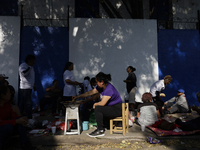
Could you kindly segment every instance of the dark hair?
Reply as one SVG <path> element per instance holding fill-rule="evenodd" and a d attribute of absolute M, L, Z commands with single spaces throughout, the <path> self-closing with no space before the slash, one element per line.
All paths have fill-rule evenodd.
<path fill-rule="evenodd" d="M 150 102 L 148 101 L 152 100 L 152 94 L 147 92 L 142 95 L 142 100 L 145 104 L 145 102 Z"/>
<path fill-rule="evenodd" d="M 100 81 L 104 81 L 105 85 L 106 84 L 110 81 L 111 81 L 111 75 L 109 74 L 104 74 L 103 72 L 99 72 L 96 76 L 97 81 L 102 82 Z"/>
<path fill-rule="evenodd" d="M 90 77 L 88 76 L 87 76 L 83 78 L 85 79 L 83 80 L 87 80 L 90 81 Z"/>
<path fill-rule="evenodd" d="M 166 75 L 164 78 L 164 80 L 167 80 L 172 81 L 173 78 L 169 75 Z"/>
<path fill-rule="evenodd" d="M 7 93 L 8 89 L 8 87 L 4 85 L 0 85 L 0 100 L 1 98 L 2 93 L 4 95 Z"/>
<path fill-rule="evenodd" d="M 14 104 L 14 100 L 15 90 L 13 86 L 12 85 L 8 85 L 8 87 L 11 93 L 11 97 L 10 100 L 11 104 Z"/>
<path fill-rule="evenodd" d="M 96 80 L 95 77 L 91 78 L 90 83 L 90 84 L 95 83 L 96 83 Z"/>
<path fill-rule="evenodd" d="M 73 63 L 71 62 L 67 62 L 65 65 L 63 72 L 63 73 L 67 70 L 68 70 L 71 65 L 73 65 Z"/>
<path fill-rule="evenodd" d="M 31 60 L 33 60 L 31 59 L 35 60 L 35 56 L 33 55 L 27 55 L 25 59 L 26 64 L 27 63 Z"/>
<path fill-rule="evenodd" d="M 135 70 L 137 69 L 131 66 L 128 66 L 128 69 L 129 67 L 132 71 L 131 72 L 137 71 Z"/>
<path fill-rule="evenodd" d="M 54 84 L 56 82 L 60 82 L 56 79 L 54 79 L 52 83 Z"/>

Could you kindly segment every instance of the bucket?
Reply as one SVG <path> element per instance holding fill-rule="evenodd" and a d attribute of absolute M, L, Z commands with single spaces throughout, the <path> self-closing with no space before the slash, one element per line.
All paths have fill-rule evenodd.
<path fill-rule="evenodd" d="M 82 129 L 84 130 L 88 130 L 89 122 L 90 121 L 83 121 L 82 124 Z"/>

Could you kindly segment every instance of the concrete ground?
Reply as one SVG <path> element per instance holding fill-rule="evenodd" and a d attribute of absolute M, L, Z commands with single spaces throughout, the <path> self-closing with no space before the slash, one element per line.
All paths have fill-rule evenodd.
<path fill-rule="evenodd" d="M 53 135 L 50 131 L 50 133 L 44 136 L 30 136 L 30 140 L 33 146 L 37 147 L 38 150 L 43 149 L 98 149 L 97 145 L 102 145 L 98 148 L 102 150 L 119 149 L 126 149 L 130 148 L 131 149 L 160 150 L 164 149 L 177 150 L 188 149 L 192 150 L 195 149 L 200 149 L 200 144 L 199 146 L 198 142 L 200 138 L 200 135 L 178 136 L 171 136 L 159 137 L 153 132 L 150 129 L 146 128 L 144 132 L 142 132 L 140 126 L 133 124 L 133 126 L 129 128 L 129 131 L 124 137 L 121 132 L 110 134 L 110 130 L 106 130 L 105 132 L 105 136 L 98 138 L 93 138 L 89 137 L 86 133 L 89 133 L 96 129 L 95 128 L 87 130 L 88 131 L 81 131 L 81 135 L 64 135 L 64 131 L 60 130 L 56 131 L 55 135 Z M 51 115 L 46 115 L 44 116 L 40 116 L 35 119 L 39 121 L 40 123 L 44 120 L 53 121 L 56 119 Z M 162 144 L 150 144 L 146 142 L 147 137 L 152 137 L 156 138 L 160 140 Z M 189 142 L 189 148 L 184 145 L 188 142 Z M 133 147 L 135 148 L 132 147 L 136 145 L 140 145 L 141 146 Z M 18 141 L 15 139 L 11 140 L 14 141 Z M 190 144 L 190 143 L 194 143 L 195 144 Z M 87 145 L 87 148 L 84 146 Z M 112 145 L 113 146 L 108 146 L 108 145 Z M 12 138 L 16 138 L 18 137 L 14 137 Z M 198 140 L 197 142 L 195 141 Z M 114 148 L 112 147 L 115 146 Z"/>
<path fill-rule="evenodd" d="M 142 142 L 146 141 L 147 137 L 153 137 L 158 139 L 162 141 L 161 142 L 169 139 L 176 140 L 184 141 L 190 139 L 200 139 L 200 135 L 180 136 L 173 136 L 159 137 L 153 132 L 150 129 L 146 128 L 144 132 L 142 132 L 140 126 L 133 124 L 133 126 L 129 128 L 129 131 L 124 137 L 121 132 L 116 132 L 112 134 L 110 134 L 110 130 L 106 130 L 105 132 L 105 136 L 98 138 L 92 138 L 88 136 L 87 137 L 87 133 L 91 133 L 95 128 L 87 130 L 88 131 L 81 131 L 81 135 L 62 135 L 65 133 L 61 130 L 58 130 L 55 135 L 52 135 L 44 137 L 31 137 L 31 142 L 32 140 L 33 145 L 47 145 L 45 146 L 52 145 L 57 145 L 61 146 L 68 145 L 83 145 L 87 144 L 91 145 L 110 143 L 120 143 L 125 140 L 126 141 L 134 141 Z M 50 115 L 45 115 L 47 116 L 40 116 L 36 119 L 40 121 L 41 121 L 46 119 L 50 121 L 52 121 L 56 119 Z M 161 147 L 158 148 L 161 149 Z"/>

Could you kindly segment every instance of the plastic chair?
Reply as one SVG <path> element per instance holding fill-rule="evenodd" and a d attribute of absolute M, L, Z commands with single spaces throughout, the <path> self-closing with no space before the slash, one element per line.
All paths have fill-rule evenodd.
<path fill-rule="evenodd" d="M 113 119 L 110 119 L 110 134 L 113 134 L 113 132 L 122 132 L 123 134 L 124 136 L 127 131 L 128 134 L 129 124 L 129 119 L 128 115 L 129 111 L 129 104 L 127 103 L 122 103 L 122 117 L 117 117 Z M 117 123 L 118 121 L 122 122 L 122 127 L 117 127 Z M 112 123 L 115 122 L 114 124 Z"/>

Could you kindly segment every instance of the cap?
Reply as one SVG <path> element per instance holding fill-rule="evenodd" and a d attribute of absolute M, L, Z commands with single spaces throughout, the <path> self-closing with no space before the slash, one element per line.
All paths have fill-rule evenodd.
<path fill-rule="evenodd" d="M 182 93 L 186 92 L 182 89 L 179 89 L 178 92 Z"/>
<path fill-rule="evenodd" d="M 4 74 L 0 74 L 0 77 L 8 79 L 10 77 L 8 77 Z"/>

